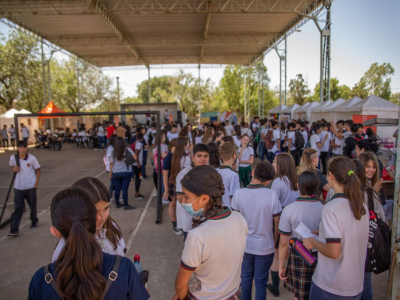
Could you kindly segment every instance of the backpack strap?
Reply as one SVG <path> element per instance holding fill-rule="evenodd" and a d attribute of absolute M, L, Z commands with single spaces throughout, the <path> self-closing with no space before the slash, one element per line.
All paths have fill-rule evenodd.
<path fill-rule="evenodd" d="M 61 295 L 61 294 L 58 289 L 57 285 L 52 275 L 49 270 L 50 264 L 44 266 L 44 279 L 48 285 L 49 284 L 50 284 L 62 300 L 63 299 L 64 299 Z"/>
<path fill-rule="evenodd" d="M 16 166 L 18 166 L 19 168 L 20 164 L 19 153 L 17 153 L 16 155 L 15 153 L 15 158 Z"/>
<path fill-rule="evenodd" d="M 103 293 L 102 300 L 104 300 L 107 293 L 113 282 L 117 279 L 118 275 L 117 271 L 118 272 L 122 257 L 118 255 L 116 255 L 113 268 L 108 277 L 105 288 Z"/>

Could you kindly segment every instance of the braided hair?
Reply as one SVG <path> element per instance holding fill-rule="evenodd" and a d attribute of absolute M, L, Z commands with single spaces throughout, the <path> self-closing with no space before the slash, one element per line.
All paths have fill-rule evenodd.
<path fill-rule="evenodd" d="M 222 197 L 225 193 L 225 189 L 222 178 L 218 172 L 210 165 L 202 165 L 194 168 L 185 175 L 181 182 L 182 186 L 190 192 L 198 196 L 205 195 L 209 196 L 209 200 L 205 209 L 205 213 L 201 215 L 199 219 L 195 218 L 193 220 L 193 228 L 194 228 L 205 222 L 208 219 L 216 215 L 224 209 L 223 204 Z"/>

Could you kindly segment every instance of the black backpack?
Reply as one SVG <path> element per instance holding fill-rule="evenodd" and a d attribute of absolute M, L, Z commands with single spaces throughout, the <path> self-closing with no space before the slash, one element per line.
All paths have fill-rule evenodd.
<path fill-rule="evenodd" d="M 369 200 L 369 216 L 370 214 L 369 223 L 369 238 L 367 247 L 367 251 L 365 267 L 365 272 L 374 272 L 375 274 L 379 274 L 389 269 L 390 268 L 391 254 L 391 233 L 388 225 L 375 213 L 373 199 L 369 197 L 368 202 Z"/>
<path fill-rule="evenodd" d="M 305 143 L 304 138 L 300 131 L 298 130 L 296 130 L 295 133 L 295 141 L 293 146 L 294 146 L 296 150 L 301 150 L 299 149 L 303 148 Z"/>
<path fill-rule="evenodd" d="M 125 156 L 124 161 L 127 166 L 127 170 L 129 170 L 129 166 L 133 165 L 136 161 L 131 153 L 126 149 L 125 148 L 124 158 Z"/>

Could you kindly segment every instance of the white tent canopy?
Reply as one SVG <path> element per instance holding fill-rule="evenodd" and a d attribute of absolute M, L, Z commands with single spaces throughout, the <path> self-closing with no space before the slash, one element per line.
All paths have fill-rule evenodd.
<path fill-rule="evenodd" d="M 298 108 L 296 111 L 296 113 L 300 113 L 300 119 L 304 119 L 310 121 L 311 119 L 311 110 L 320 105 L 320 103 L 318 102 L 311 102 L 310 105 Z"/>
<path fill-rule="evenodd" d="M 297 119 L 301 119 L 302 117 L 302 109 L 306 109 L 305 108 L 311 105 L 311 103 L 309 102 L 306 103 L 297 108 L 294 112 L 294 118 Z"/>
<path fill-rule="evenodd" d="M 30 134 L 29 144 L 30 143 L 35 143 L 34 133 L 34 129 L 38 129 L 39 127 L 38 118 L 36 117 L 30 117 L 31 112 L 28 111 L 23 109 L 24 110 L 19 111 L 15 109 L 11 109 L 4 113 L 5 114 L 0 115 L 0 125 L 2 129 L 4 125 L 7 125 L 7 129 L 9 129 L 13 124 L 15 128 L 14 119 L 14 115 L 17 114 L 27 114 L 27 116 L 22 118 L 22 117 L 19 118 L 19 122 L 24 124 L 28 127 Z"/>
<path fill-rule="evenodd" d="M 281 104 L 276 107 L 270 110 L 269 109 L 269 114 L 271 115 L 275 114 L 279 114 L 280 113 L 288 107 L 282 104 Z"/>
<path fill-rule="evenodd" d="M 299 108 L 301 106 L 297 104 L 293 104 L 282 111 L 283 114 L 288 115 L 290 114 L 292 120 L 294 118 L 294 114 L 295 110 Z"/>
<path fill-rule="evenodd" d="M 320 109 L 320 116 L 321 120 L 322 118 L 328 121 L 332 121 L 333 119 L 333 114 L 332 109 L 346 102 L 346 100 L 340 98 L 334 101 L 330 104 Z"/>
<path fill-rule="evenodd" d="M 354 112 L 363 112 L 363 114 L 367 114 L 364 112 L 372 112 L 368 114 L 376 114 L 376 112 L 388 112 L 388 115 L 380 115 L 381 118 L 387 117 L 388 118 L 396 118 L 399 110 L 399 106 L 389 101 L 374 95 L 372 95 L 350 107 L 347 111 Z"/>
<path fill-rule="evenodd" d="M 20 113 L 18 110 L 12 108 L 12 109 L 9 110 L 1 115 L 0 114 L 0 118 L 13 118 L 15 114 Z"/>
<path fill-rule="evenodd" d="M 326 107 L 332 103 L 332 100 L 328 100 L 323 102 L 311 109 L 311 120 L 309 121 L 313 122 L 321 119 L 320 114 L 320 110 Z"/>

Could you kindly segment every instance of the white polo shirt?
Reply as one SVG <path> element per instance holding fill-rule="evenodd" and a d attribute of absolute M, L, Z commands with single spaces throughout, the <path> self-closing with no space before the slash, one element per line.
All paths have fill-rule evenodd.
<path fill-rule="evenodd" d="M 295 139 L 295 131 L 289 131 L 288 134 L 288 140 L 289 138 L 292 142 L 291 144 L 291 148 L 290 150 L 292 151 L 297 149 L 294 147 Z"/>
<path fill-rule="evenodd" d="M 240 185 L 239 176 L 236 172 L 233 171 L 231 167 L 222 165 L 220 167 L 216 169 L 219 174 L 221 175 L 225 189 L 225 193 L 222 197 L 223 203 L 223 205 L 228 207 L 231 208 L 231 199 L 234 195 L 237 189 L 240 189 Z"/>
<path fill-rule="evenodd" d="M 246 245 L 246 236 L 248 232 L 246 221 L 240 213 L 230 210 L 226 208 L 217 215 L 209 219 L 195 228 L 188 232 L 188 234 L 182 256 L 181 265 L 185 270 L 193 271 L 194 275 L 201 283 L 201 289 L 196 291 L 191 291 L 194 296 L 198 299 L 207 300 L 215 300 L 226 299 L 237 291 L 241 282 L 241 270 L 244 252 Z"/>
<path fill-rule="evenodd" d="M 289 180 L 286 175 L 275 179 L 272 184 L 271 189 L 275 191 L 281 204 L 283 208 L 292 203 L 296 201 L 296 200 L 299 196 L 299 191 L 295 191 L 290 189 L 290 185 Z"/>
<path fill-rule="evenodd" d="M 231 136 L 232 134 L 233 129 L 232 125 L 229 125 L 224 127 L 226 131 L 228 136 Z"/>
<path fill-rule="evenodd" d="M 275 143 L 273 147 L 274 148 L 268 149 L 268 152 L 276 153 L 274 152 L 278 151 L 277 140 L 280 139 L 280 134 L 278 130 L 276 129 L 273 130 L 273 135 L 272 140 L 276 142 Z M 265 134 L 266 135 L 268 131 L 266 131 Z"/>
<path fill-rule="evenodd" d="M 321 150 L 318 146 L 317 143 L 320 143 L 321 142 L 320 137 L 318 134 L 313 134 L 310 138 L 310 140 L 311 148 L 316 150 L 319 157 Z"/>
<path fill-rule="evenodd" d="M 243 150 L 242 154 L 241 159 L 242 160 L 246 161 L 250 159 L 250 156 L 254 156 L 254 149 L 252 147 L 248 146 Z M 241 163 L 240 162 L 239 167 L 247 167 L 251 165 L 252 164 L 245 164 Z"/>
<path fill-rule="evenodd" d="M 342 144 L 343 144 L 344 139 L 341 140 L 335 136 L 334 137 L 334 142 L 335 144 L 341 146 L 337 148 L 332 148 L 332 152 L 333 154 L 342 155 L 343 148 Z"/>
<path fill-rule="evenodd" d="M 251 138 L 252 138 L 253 134 L 252 135 L 252 130 L 249 128 L 241 128 L 241 134 L 242 136 L 246 134 Z"/>
<path fill-rule="evenodd" d="M 199 136 L 201 137 L 195 137 L 195 142 L 196 146 L 197 144 L 201 144 L 202 142 L 202 140 L 203 136 Z"/>
<path fill-rule="evenodd" d="M 167 137 L 169 141 L 171 141 L 175 138 L 178 138 L 179 136 L 179 134 L 177 133 L 173 133 L 170 131 L 168 132 L 167 133 Z"/>
<path fill-rule="evenodd" d="M 109 145 L 106 151 L 106 171 L 110 172 L 109 171 L 109 166 L 111 158 L 112 154 L 113 155 L 114 148 L 111 144 L 110 147 Z"/>
<path fill-rule="evenodd" d="M 304 150 L 305 148 L 306 143 L 307 145 L 308 139 L 308 134 L 306 130 L 303 130 L 299 132 L 302 134 L 304 141 L 304 146 L 300 149 Z"/>
<path fill-rule="evenodd" d="M 337 194 L 333 196 L 331 201 L 325 205 L 322 211 L 322 217 L 319 229 L 319 241 L 322 243 L 341 243 L 341 255 L 336 259 L 328 258 L 318 252 L 318 263 L 313 278 L 313 282 L 320 288 L 336 295 L 343 296 L 354 296 L 363 291 L 364 272 L 369 232 L 369 215 L 368 210 L 365 204 L 366 213 L 360 220 L 356 220 L 350 208 L 348 199 L 344 198 L 344 194 Z"/>
<path fill-rule="evenodd" d="M 40 169 L 41 167 L 36 157 L 28 153 L 27 152 L 25 159 L 19 159 L 20 169 L 16 175 L 14 183 L 14 188 L 20 190 L 26 190 L 31 189 L 35 187 L 36 179 L 36 170 Z M 10 167 L 16 167 L 15 155 L 11 155 L 9 163 Z"/>
<path fill-rule="evenodd" d="M 328 152 L 330 147 L 330 142 L 332 138 L 331 137 L 330 133 L 326 131 L 322 131 L 319 135 L 321 142 L 321 144 L 324 140 L 326 135 L 328 135 L 328 136 L 325 142 L 321 148 L 320 151 L 323 152 Z"/>
<path fill-rule="evenodd" d="M 29 131 L 28 127 L 25 126 L 21 128 L 22 136 L 22 138 L 29 138 Z"/>
<path fill-rule="evenodd" d="M 300 239 L 302 238 L 293 231 L 301 222 L 307 226 L 311 231 L 319 230 L 319 226 L 321 221 L 322 214 L 322 210 L 324 206 L 322 202 L 315 197 L 299 197 L 296 201 L 286 206 L 281 215 L 279 226 L 279 231 L 281 235 L 290 236 L 291 238 L 296 237 Z"/>
<path fill-rule="evenodd" d="M 273 218 L 280 215 L 283 210 L 276 194 L 273 190 L 265 188 L 262 184 L 255 185 L 250 184 L 245 188 L 236 190 L 236 192 L 232 200 L 232 209 L 233 209 L 241 213 L 247 222 L 248 230 L 246 248 L 245 252 L 250 254 L 259 255 L 268 255 L 274 253 L 275 249 L 273 226 L 274 222 Z"/>
<path fill-rule="evenodd" d="M 183 207 L 179 201 L 177 201 L 176 207 L 177 223 L 177 227 L 182 229 L 185 233 L 192 229 L 192 221 L 193 217 L 188 213 L 186 211 Z M 182 188 L 181 181 L 186 174 L 191 170 L 194 168 L 191 164 L 183 169 L 177 174 L 176 181 L 175 186 L 176 184 L 176 194 L 178 195 L 182 195 Z"/>
<path fill-rule="evenodd" d="M 233 135 L 235 136 L 232 136 L 235 144 L 237 145 L 240 150 L 241 141 L 240 138 L 237 137 L 237 135 Z"/>
<path fill-rule="evenodd" d="M 9 131 L 10 135 L 10 139 L 15 139 L 15 128 L 10 128 Z"/>
<path fill-rule="evenodd" d="M 138 140 L 136 140 L 135 143 L 135 153 L 137 149 L 139 151 L 138 158 L 140 165 L 142 165 L 143 159 L 143 143 L 142 143 Z M 136 161 L 133 165 L 133 166 L 137 166 L 138 165 Z"/>

